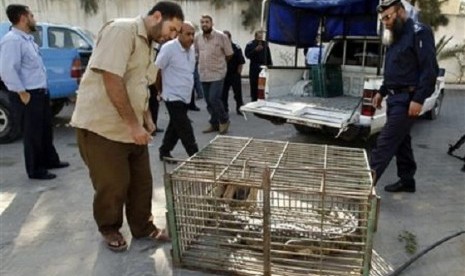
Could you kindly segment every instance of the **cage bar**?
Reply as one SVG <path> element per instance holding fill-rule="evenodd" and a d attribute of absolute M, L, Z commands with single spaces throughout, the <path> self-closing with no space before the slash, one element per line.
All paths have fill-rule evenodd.
<path fill-rule="evenodd" d="M 324 145 L 303 144 L 241 137 L 217 136 L 203 149 L 170 172 L 165 170 L 165 187 L 168 209 L 168 227 L 173 240 L 173 265 L 213 272 L 217 274 L 256 275 L 368 275 L 370 268 L 373 233 L 376 225 L 376 196 L 366 154 L 363 149 L 358 149 Z"/>

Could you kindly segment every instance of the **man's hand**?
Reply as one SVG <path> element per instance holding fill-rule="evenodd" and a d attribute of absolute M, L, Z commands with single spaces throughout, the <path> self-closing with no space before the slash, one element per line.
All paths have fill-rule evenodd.
<path fill-rule="evenodd" d="M 419 116 L 422 109 L 422 104 L 416 103 L 418 102 L 411 101 L 410 104 L 408 113 L 409 117 L 417 117 Z"/>
<path fill-rule="evenodd" d="M 382 108 L 382 102 L 383 98 L 381 94 L 380 93 L 376 93 L 372 100 L 372 104 L 375 108 L 380 109 Z"/>
<path fill-rule="evenodd" d="M 144 117 L 143 115 L 144 121 L 144 126 L 148 133 L 152 133 L 156 130 L 156 126 L 153 121 L 152 118 L 151 112 L 148 110 L 144 112 Z"/>
<path fill-rule="evenodd" d="M 152 138 L 150 134 L 151 133 L 148 133 L 146 129 L 145 129 L 140 125 L 137 124 L 129 127 L 131 136 L 133 139 L 135 144 L 140 145 L 146 145 L 150 142 Z"/>
<path fill-rule="evenodd" d="M 24 105 L 27 105 L 30 101 L 31 96 L 30 93 L 26 92 L 27 91 L 23 91 L 18 93 L 21 101 L 22 101 Z"/>

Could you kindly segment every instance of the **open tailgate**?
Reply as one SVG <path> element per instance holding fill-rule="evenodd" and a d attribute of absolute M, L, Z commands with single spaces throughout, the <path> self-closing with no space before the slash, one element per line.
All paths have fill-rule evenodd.
<path fill-rule="evenodd" d="M 308 103 L 298 102 L 287 102 L 263 100 L 259 100 L 255 102 L 248 103 L 241 107 L 241 111 L 268 116 L 285 119 L 287 123 L 306 125 L 311 127 L 318 128 L 325 126 L 336 128 L 344 131 L 348 125 L 356 121 L 358 114 L 354 111 L 358 108 L 357 98 L 353 98 L 354 102 L 353 109 L 340 109 Z"/>

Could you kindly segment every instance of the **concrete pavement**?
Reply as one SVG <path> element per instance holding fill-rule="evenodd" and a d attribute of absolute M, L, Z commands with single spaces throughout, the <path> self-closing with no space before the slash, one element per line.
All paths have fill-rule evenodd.
<path fill-rule="evenodd" d="M 63 160 L 71 162 L 70 168 L 55 171 L 59 177 L 50 181 L 29 180 L 24 172 L 22 152 L 22 145 L 19 141 L 6 145 L 0 145 L 0 275 L 99 275 L 209 275 L 204 273 L 172 268 L 169 253 L 170 245 L 158 245 L 146 240 L 132 240 L 126 224 L 121 230 L 130 243 L 129 251 L 122 253 L 111 253 L 103 244 L 92 217 L 92 190 L 86 169 L 78 153 L 73 129 L 67 126 L 72 109 L 70 105 L 56 119 L 55 144 Z M 448 144 L 455 142 L 465 132 L 465 93 L 449 90 L 445 97 L 442 113 L 437 121 L 419 120 L 413 131 L 413 145 L 418 164 L 418 191 L 414 194 L 387 194 L 381 188 L 386 184 L 396 180 L 395 167 L 392 163 L 376 188 L 382 199 L 380 217 L 374 244 L 375 251 L 372 275 L 386 275 L 389 271 L 405 262 L 410 257 L 397 237 L 404 230 L 415 234 L 419 251 L 445 236 L 465 228 L 465 173 L 460 172 L 461 162 L 447 155 Z M 465 235 L 439 247 L 413 264 L 401 275 L 420 276 L 465 276 Z M 336 143 L 348 146 L 359 146 L 318 136 L 305 136 L 297 133 L 291 125 L 276 126 L 250 115 L 247 121 L 231 111 L 231 128 L 230 135 L 314 143 Z M 165 226 L 165 199 L 162 180 L 162 164 L 158 159 L 158 149 L 163 135 L 157 135 L 150 146 L 152 170 L 154 177 L 153 211 L 157 225 Z M 203 111 L 190 113 L 200 148 L 204 146 L 216 135 L 200 133 L 207 123 L 205 104 L 203 100 L 197 102 Z M 168 118 L 166 111 L 162 106 L 159 124 L 163 129 L 167 126 Z M 187 157 L 180 143 L 172 153 L 177 158 Z M 231 95 L 230 108 L 234 110 L 234 103 Z M 461 149 L 459 153 L 464 153 L 465 149 Z"/>

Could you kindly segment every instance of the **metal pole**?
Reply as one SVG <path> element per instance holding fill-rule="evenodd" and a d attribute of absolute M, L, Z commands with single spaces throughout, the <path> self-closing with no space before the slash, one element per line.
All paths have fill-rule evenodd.
<path fill-rule="evenodd" d="M 263 193 L 263 259 L 264 271 L 263 276 L 271 276 L 271 224 L 270 226 L 271 221 L 270 184 L 271 180 L 270 179 L 270 168 L 266 167 L 263 173 L 262 183 Z"/>

